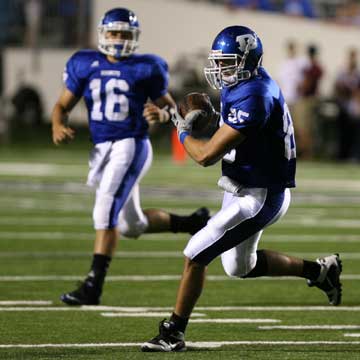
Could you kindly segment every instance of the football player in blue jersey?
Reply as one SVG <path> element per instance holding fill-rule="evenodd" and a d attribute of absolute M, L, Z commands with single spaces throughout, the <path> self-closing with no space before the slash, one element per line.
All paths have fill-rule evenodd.
<path fill-rule="evenodd" d="M 150 233 L 167 231 L 195 233 L 205 225 L 209 217 L 209 209 L 201 208 L 188 216 L 180 216 L 156 209 L 141 210 L 139 195 L 139 181 L 149 168 L 152 161 L 152 150 L 148 134 L 148 123 L 153 121 L 166 122 L 170 117 L 169 110 L 174 108 L 175 104 L 168 90 L 168 70 L 166 62 L 158 56 L 134 54 L 137 48 L 140 31 L 136 15 L 130 10 L 123 8 L 116 8 L 107 12 L 101 20 L 98 28 L 99 38 L 98 50 L 84 50 L 76 52 L 67 62 L 64 74 L 65 87 L 54 108 L 52 115 L 52 132 L 53 142 L 57 145 L 64 141 L 74 138 L 75 133 L 67 124 L 67 115 L 83 96 L 88 112 L 89 129 L 94 147 L 90 156 L 90 169 L 87 183 L 91 186 L 97 186 L 93 217 L 96 233 L 93 259 L 90 271 L 85 280 L 76 290 L 62 295 L 61 300 L 68 305 L 95 305 L 99 304 L 106 272 L 115 250 L 119 231 L 123 236 L 136 237 L 145 232 Z"/>
<path fill-rule="evenodd" d="M 203 289 L 206 268 L 211 261 L 220 255 L 224 270 L 230 277 L 251 278 L 266 276 L 295 276 L 307 279 L 308 285 L 317 287 L 325 292 L 331 305 L 338 305 L 341 301 L 341 286 L 340 282 L 341 262 L 337 253 L 311 262 L 269 250 L 258 250 L 258 244 L 264 229 L 274 223 L 286 213 L 290 203 L 290 188 L 295 187 L 296 155 L 292 120 L 280 89 L 261 65 L 263 53 L 261 40 L 251 29 L 241 26 L 230 26 L 221 31 L 214 40 L 209 57 L 212 66 L 205 68 L 205 75 L 210 85 L 216 89 L 221 89 L 221 107 L 219 128 L 209 140 L 197 139 L 191 135 L 192 122 L 196 120 L 197 110 L 191 111 L 183 118 L 175 111 L 172 119 L 177 128 L 179 138 L 189 155 L 198 163 L 204 166 L 210 166 L 222 158 L 222 175 L 218 184 L 225 190 L 221 210 L 212 217 L 205 226 L 190 239 L 184 251 L 185 265 L 177 296 L 175 308 L 169 320 L 164 320 L 160 323 L 158 335 L 142 345 L 142 351 L 185 351 L 184 333 L 191 313 Z"/>

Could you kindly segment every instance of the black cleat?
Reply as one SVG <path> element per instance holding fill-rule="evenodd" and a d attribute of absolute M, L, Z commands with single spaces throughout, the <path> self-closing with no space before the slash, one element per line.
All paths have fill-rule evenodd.
<path fill-rule="evenodd" d="M 336 306 L 341 304 L 342 290 L 342 285 L 340 282 L 340 275 L 342 271 L 342 263 L 340 259 L 339 254 L 335 254 L 327 257 L 316 259 L 317 263 L 321 265 L 321 269 L 319 277 L 316 281 L 306 280 L 309 287 L 315 286 L 325 292 L 329 300 L 329 303 Z"/>
<path fill-rule="evenodd" d="M 141 351 L 146 352 L 180 352 L 186 350 L 184 339 L 184 334 L 179 331 L 174 329 L 175 324 L 171 321 L 166 320 L 162 320 L 159 325 L 159 335 L 158 335 L 149 341 L 142 344 Z"/>
<path fill-rule="evenodd" d="M 207 223 L 211 216 L 210 217 L 210 212 L 208 208 L 204 207 L 203 207 L 201 208 L 200 208 L 190 215 L 189 216 L 190 227 L 189 232 L 192 236 L 193 235 L 206 226 Z"/>
<path fill-rule="evenodd" d="M 81 305 L 99 305 L 100 303 L 101 289 L 94 285 L 91 277 L 87 277 L 84 282 L 81 282 L 76 290 L 68 293 L 62 294 L 60 298 L 65 304 L 78 306 Z"/>

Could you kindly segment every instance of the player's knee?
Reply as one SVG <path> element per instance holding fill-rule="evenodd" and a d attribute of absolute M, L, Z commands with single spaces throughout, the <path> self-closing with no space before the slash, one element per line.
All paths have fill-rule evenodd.
<path fill-rule="evenodd" d="M 144 218 L 143 220 L 133 221 L 135 222 L 130 222 L 122 220 L 119 221 L 118 227 L 121 235 L 125 237 L 132 238 L 137 238 L 145 232 L 148 226 L 148 222 Z"/>
<path fill-rule="evenodd" d="M 116 227 L 117 224 L 112 221 L 111 216 L 111 211 L 113 200 L 113 195 L 104 193 L 105 194 L 97 195 L 96 202 L 93 211 L 93 220 L 95 229 L 107 229 L 111 228 Z"/>
<path fill-rule="evenodd" d="M 223 265 L 225 272 L 228 276 L 233 277 L 244 278 L 255 268 L 256 264 L 256 255 L 254 256 L 253 254 L 251 255 L 236 261 L 228 262 L 224 264 Z"/>
<path fill-rule="evenodd" d="M 242 264 L 230 264 L 232 265 L 226 264 L 228 265 L 224 266 L 225 273 L 230 277 L 236 277 L 241 278 L 247 275 L 247 267 Z"/>
<path fill-rule="evenodd" d="M 95 208 L 93 214 L 93 218 L 94 228 L 97 230 L 107 229 L 111 228 L 116 227 L 116 224 L 111 224 L 110 221 L 110 217 L 106 214 L 105 213 L 100 211 L 96 211 L 96 209 Z"/>

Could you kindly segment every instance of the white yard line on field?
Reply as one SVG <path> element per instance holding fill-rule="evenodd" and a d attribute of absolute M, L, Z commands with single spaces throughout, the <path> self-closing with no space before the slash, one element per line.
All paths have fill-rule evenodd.
<path fill-rule="evenodd" d="M 308 227 L 329 228 L 350 228 L 355 229 L 360 228 L 360 223 L 357 218 L 349 219 L 341 219 L 328 217 L 325 219 L 317 217 L 305 216 L 307 217 L 295 216 L 297 217 L 290 216 L 282 219 L 277 225 L 277 227 L 289 227 L 300 226 L 304 228 Z M 0 217 L 0 225 L 14 225 L 44 227 L 59 225 L 66 226 L 85 225 L 92 226 L 92 221 L 90 215 L 88 218 L 80 217 L 78 220 L 75 215 L 73 218 L 65 217 L 61 218 L 49 217 L 39 217 L 35 218 L 31 217 L 18 219 L 16 218 L 6 217 L 2 219 Z M 47 202 L 44 200 L 26 199 L 21 199 L 16 204 L 16 208 L 29 209 L 37 209 L 40 205 L 43 210 L 48 209 L 49 211 L 62 210 L 86 210 L 91 210 L 91 204 L 87 207 L 82 204 L 76 204 L 75 209 L 73 204 L 67 204 L 62 201 L 60 202 L 49 201 L 48 207 L 46 206 Z M 7 206 L 5 208 L 14 207 L 14 203 L 13 200 L 5 204 L 2 198 L 2 207 Z"/>
<path fill-rule="evenodd" d="M 263 323 L 277 323 L 281 322 L 281 320 L 273 319 L 262 319 L 252 318 L 254 319 L 248 318 L 212 318 L 210 319 L 190 319 L 189 321 L 192 323 L 215 323 L 228 324 L 226 323 L 233 324 L 238 323 L 242 324 Z"/>
<path fill-rule="evenodd" d="M 340 243 L 338 242 L 345 243 L 359 243 L 360 239 L 360 235 L 330 235 L 326 234 L 312 235 L 292 235 L 294 234 L 285 235 L 281 234 L 277 235 L 270 235 L 264 234 L 261 241 L 265 242 L 284 243 L 300 242 L 304 242 L 308 243 L 309 242 L 313 243 L 318 242 L 333 242 Z"/>
<path fill-rule="evenodd" d="M 0 307 L 0 312 L 74 312 L 88 312 L 105 311 L 104 307 L 77 306 L 73 307 L 16 307 Z M 134 311 L 127 311 L 112 313 L 111 312 L 101 313 L 102 316 L 107 317 L 164 317 L 169 316 L 171 313 L 170 307 L 168 311 L 154 311 L 139 311 L 135 308 Z M 202 317 L 207 316 L 202 313 L 194 312 L 191 316 L 198 317 Z"/>
<path fill-rule="evenodd" d="M 358 219 L 340 219 L 330 218 L 324 219 L 305 217 L 300 217 L 296 219 L 292 218 L 288 219 L 286 217 L 279 222 L 277 226 L 284 227 L 290 227 L 299 226 L 303 227 L 332 228 L 360 228 L 360 223 Z"/>
<path fill-rule="evenodd" d="M 259 326 L 258 329 L 263 330 L 356 330 L 360 329 L 360 325 L 276 325 L 274 326 Z"/>
<path fill-rule="evenodd" d="M 316 189 L 323 190 L 328 188 L 329 189 L 341 191 L 346 190 L 360 190 L 360 184 L 357 180 L 347 179 L 327 179 L 301 178 L 299 181 L 299 187 L 306 189 L 311 189 L 312 193 Z"/>
<path fill-rule="evenodd" d="M 63 232 L 56 231 L 52 232 L 20 232 L 16 230 L 12 231 L 0 231 L 0 239 L 14 239 L 25 240 L 29 239 L 34 240 L 34 239 L 43 240 L 47 240 L 51 241 L 67 239 L 76 240 L 93 240 L 94 236 L 94 232 L 85 233 Z"/>
<path fill-rule="evenodd" d="M 223 306 L 225 307 L 219 306 L 214 306 L 204 307 L 200 306 L 195 309 L 199 311 L 247 311 L 252 312 L 250 311 L 258 312 L 262 311 L 277 312 L 299 312 L 303 311 L 307 312 L 312 311 L 318 312 L 319 311 L 342 312 L 342 311 L 346 312 L 349 311 L 360 312 L 360 306 L 343 306 L 339 307 L 327 306 Z"/>
<path fill-rule="evenodd" d="M 9 239 L 32 240 L 36 239 L 53 241 L 66 239 L 77 240 L 92 240 L 94 236 L 94 232 L 65 232 L 57 231 L 51 232 L 33 231 L 19 232 L 17 229 L 13 231 L 0 231 L 0 239 Z M 261 241 L 266 242 L 282 243 L 303 242 L 325 242 L 358 243 L 360 242 L 360 235 L 346 235 L 348 234 L 340 235 L 297 235 L 291 234 L 287 235 L 281 234 L 277 235 L 269 234 L 264 234 Z M 171 234 L 167 235 L 159 234 L 144 234 L 141 238 L 136 240 L 137 242 L 144 241 L 171 241 L 168 237 L 186 241 L 188 240 L 188 234 Z M 122 238 L 121 241 L 134 241 L 134 239 Z"/>
<path fill-rule="evenodd" d="M 81 233 L 77 232 L 55 231 L 50 232 L 40 231 L 33 231 L 19 232 L 17 229 L 13 231 L 0 231 L 0 239 L 17 239 L 24 240 L 31 239 L 48 240 L 50 241 L 67 239 L 85 240 L 92 239 L 94 236 L 93 232 L 83 232 Z M 292 235 L 276 235 L 268 234 L 262 236 L 262 241 L 271 242 L 284 242 L 288 243 L 293 242 L 340 242 L 344 243 L 348 242 L 351 243 L 360 241 L 360 235 L 348 235 L 344 234 L 340 235 Z M 141 238 L 136 240 L 137 242 L 144 241 L 171 241 L 168 236 L 161 234 L 144 234 Z M 188 236 L 183 234 L 172 234 L 169 236 L 180 238 L 185 241 L 188 241 Z M 134 239 L 122 238 L 121 241 L 134 241 Z"/>
<path fill-rule="evenodd" d="M 0 225 L 11 225 L 32 226 L 36 226 L 63 225 L 92 225 L 93 224 L 90 212 L 92 205 L 92 203 L 89 207 L 89 216 L 55 216 L 29 215 L 25 217 L 18 217 L 2 215 L 0 218 Z M 190 212 L 188 208 L 177 207 L 176 209 L 166 209 L 169 211 L 176 211 L 185 214 Z M 11 200 L 14 201 L 14 199 Z"/>
<path fill-rule="evenodd" d="M 287 254 L 297 257 L 305 258 L 308 257 L 315 258 L 327 255 L 330 255 L 327 253 L 321 252 L 323 253 L 317 252 L 287 252 Z M 360 253 L 358 252 L 340 252 L 340 255 L 341 259 L 346 260 L 359 260 L 360 258 Z"/>
<path fill-rule="evenodd" d="M 52 305 L 53 303 L 52 301 L 36 300 L 30 301 L 32 300 L 16 300 L 12 301 L 8 300 L 6 301 L 0 301 L 0 306 L 7 306 L 26 305 Z"/>
<path fill-rule="evenodd" d="M 186 342 L 187 346 L 191 348 L 218 348 L 224 346 L 236 345 L 243 346 L 266 345 L 280 346 L 284 345 L 297 346 L 308 346 L 331 345 L 337 346 L 338 345 L 360 345 L 360 341 L 215 341 L 211 342 Z M 129 342 L 127 343 L 95 343 L 51 344 L 1 344 L 0 349 L 17 348 L 88 348 L 121 347 L 140 347 L 143 343 L 137 343 Z"/>
<path fill-rule="evenodd" d="M 0 282 L 26 282 L 49 281 L 75 281 L 82 280 L 84 276 L 64 275 L 37 275 L 39 276 L 27 275 L 22 276 L 20 275 L 7 276 L 0 276 Z M 106 278 L 107 282 L 130 281 L 128 282 L 137 281 L 177 281 L 182 277 L 179 275 L 113 275 Z M 305 281 L 301 278 L 282 276 L 284 277 L 272 277 L 250 278 L 246 279 L 247 282 L 252 281 Z M 207 281 L 241 281 L 237 278 L 233 278 L 223 275 L 207 275 Z M 341 276 L 341 280 L 360 280 L 360 274 L 345 274 Z"/>
<path fill-rule="evenodd" d="M 127 317 L 167 317 L 171 315 L 171 311 L 167 311 L 169 312 L 111 312 L 101 313 L 101 316 L 114 318 L 115 317 L 122 317 L 120 318 Z M 198 317 L 203 317 L 207 315 L 205 314 L 196 312 L 191 314 L 191 316 Z"/>
<path fill-rule="evenodd" d="M 23 177 L 24 176 L 56 176 L 60 175 L 64 176 L 77 175 L 83 176 L 88 170 L 86 162 L 77 164 L 61 164 L 49 162 L 43 162 L 1 161 L 0 164 L 0 175 L 15 176 Z M 360 190 L 360 183 L 356 180 L 346 178 L 342 170 L 341 172 L 342 178 L 341 179 L 323 178 L 316 178 L 311 169 L 310 172 L 303 175 L 299 175 L 298 186 L 300 189 L 323 190 L 325 189 L 343 191 Z M 157 171 L 161 170 L 163 166 L 158 166 L 155 163 L 152 168 Z M 329 171 L 327 167 L 322 171 Z M 176 167 L 174 167 L 174 171 L 177 171 Z"/>
<path fill-rule="evenodd" d="M 233 324 L 237 323 L 241 324 L 264 323 L 278 323 L 282 320 L 273 319 L 241 318 L 213 318 L 211 319 L 190 319 L 189 321 L 192 323 L 212 323 Z M 102 316 L 107 317 L 112 317 L 110 318 L 117 317 L 158 317 L 169 316 L 170 312 L 135 312 L 131 313 L 127 312 L 107 312 L 105 313 L 101 313 Z M 192 317 L 201 317 L 207 315 L 200 313 L 192 313 Z"/>
<path fill-rule="evenodd" d="M 360 333 L 345 333 L 344 336 L 347 337 L 360 337 Z"/>
<path fill-rule="evenodd" d="M 28 257 L 45 258 L 50 259 L 56 257 L 66 257 L 64 256 L 73 257 L 78 257 L 89 256 L 92 254 L 91 251 L 87 252 L 81 251 L 64 251 L 44 252 L 10 251 L 12 252 L 2 251 L 0 254 L 0 258 L 4 257 L 21 258 Z M 115 253 L 115 256 L 121 258 L 183 258 L 184 256 L 181 251 L 123 251 Z M 360 252 L 359 257 L 360 259 Z"/>
<path fill-rule="evenodd" d="M 196 311 L 237 311 L 260 312 L 264 311 L 275 312 L 307 312 L 312 311 L 316 312 L 320 311 L 343 312 L 360 312 L 360 306 L 343 306 L 339 307 L 325 306 L 210 306 L 206 307 L 200 306 L 195 308 Z M 69 312 L 73 311 L 94 312 L 121 312 L 126 313 L 153 312 L 167 312 L 174 309 L 171 307 L 132 307 L 110 306 L 81 306 L 77 307 L 75 306 L 71 307 L 67 306 L 68 307 L 0 307 L 0 312 L 17 312 L 50 311 Z"/>
<path fill-rule="evenodd" d="M 25 218 L 23 217 L 17 218 L 6 216 L 8 217 L 2 216 L 0 219 L 0 225 L 8 225 L 31 226 L 35 226 L 37 227 L 42 226 L 46 227 L 58 225 L 67 226 L 92 225 L 92 221 L 89 215 L 87 218 L 74 216 L 72 217 L 64 217 L 60 218 L 56 217 L 36 217 L 30 216 Z"/>
<path fill-rule="evenodd" d="M 41 208 L 41 211 L 54 212 L 58 211 L 74 213 L 74 212 L 78 212 L 84 215 L 88 214 L 92 207 L 92 204 L 86 204 L 82 201 L 73 202 L 69 201 L 55 201 L 53 200 L 49 202 L 45 200 L 25 199 L 23 198 L 16 201 L 12 200 L 6 201 L 2 199 L 1 204 L 1 210 L 20 210 L 26 210 L 37 211 Z"/>
<path fill-rule="evenodd" d="M 21 177 L 26 176 L 55 176 L 59 175 L 64 176 L 84 176 L 87 170 L 87 167 L 82 165 L 58 164 L 42 163 L 35 163 L 13 162 L 0 162 L 0 176 L 17 176 Z"/>
<path fill-rule="evenodd" d="M 9 257 L 14 258 L 25 258 L 27 257 L 44 258 L 48 259 L 67 256 L 70 257 L 82 257 L 91 255 L 91 252 L 77 251 L 51 251 L 53 252 L 45 251 L 0 251 L 0 258 L 5 258 Z M 139 259 L 140 258 L 144 259 L 149 258 L 184 258 L 182 251 L 120 251 L 115 253 L 115 257 L 120 258 L 128 258 L 130 259 L 135 258 Z M 325 254 L 318 252 L 287 252 L 287 254 L 303 258 L 310 257 L 314 258 L 323 256 Z M 360 260 L 360 252 L 341 252 L 340 257 L 344 260 Z"/>

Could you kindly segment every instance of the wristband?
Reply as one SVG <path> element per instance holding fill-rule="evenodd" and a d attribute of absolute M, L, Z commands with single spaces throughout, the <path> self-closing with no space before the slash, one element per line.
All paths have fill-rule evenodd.
<path fill-rule="evenodd" d="M 181 144 L 184 144 L 185 138 L 190 135 L 189 132 L 185 131 L 184 131 L 182 132 L 181 132 L 179 136 L 179 141 L 180 139 Z"/>

